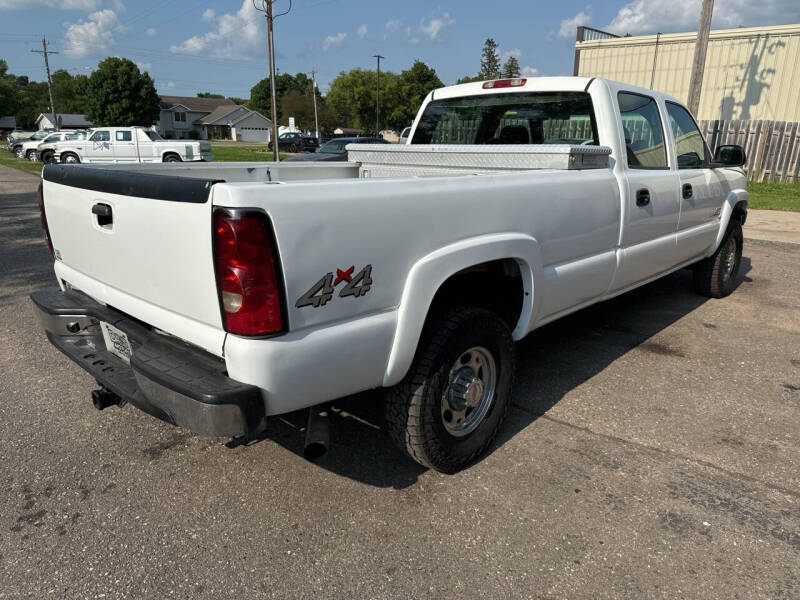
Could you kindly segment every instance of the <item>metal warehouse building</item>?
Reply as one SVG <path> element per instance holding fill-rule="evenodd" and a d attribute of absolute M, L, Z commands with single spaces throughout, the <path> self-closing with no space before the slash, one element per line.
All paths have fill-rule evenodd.
<path fill-rule="evenodd" d="M 800 24 L 780 26 L 756 27 L 710 31 L 698 120 L 764 120 L 800 122 Z M 665 92 L 682 100 L 687 101 L 696 33 L 662 34 L 630 37 L 619 37 L 587 27 L 579 27 L 575 49 L 574 74 L 603 77 Z"/>

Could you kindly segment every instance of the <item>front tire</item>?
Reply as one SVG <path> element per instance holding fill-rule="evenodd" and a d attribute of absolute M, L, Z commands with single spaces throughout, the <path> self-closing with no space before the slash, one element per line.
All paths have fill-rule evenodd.
<path fill-rule="evenodd" d="M 61 156 L 61 162 L 65 164 L 80 164 L 80 159 L 76 154 L 72 153 L 67 153 Z"/>
<path fill-rule="evenodd" d="M 695 291 L 702 295 L 715 298 L 721 298 L 727 296 L 734 290 L 740 269 L 743 246 L 743 240 L 742 227 L 739 221 L 732 218 L 728 226 L 725 236 L 714 254 L 696 264 L 693 273 Z"/>
<path fill-rule="evenodd" d="M 515 348 L 508 326 L 495 314 L 482 309 L 462 308 L 445 314 L 424 332 L 413 363 L 403 381 L 386 392 L 385 415 L 388 432 L 393 441 L 412 458 L 422 465 L 446 473 L 458 472 L 483 453 L 495 437 L 505 416 L 510 402 L 515 363 Z"/>

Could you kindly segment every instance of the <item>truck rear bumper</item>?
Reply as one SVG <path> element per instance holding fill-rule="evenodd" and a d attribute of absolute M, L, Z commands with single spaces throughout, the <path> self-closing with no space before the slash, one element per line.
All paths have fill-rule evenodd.
<path fill-rule="evenodd" d="M 95 378 L 100 384 L 145 412 L 162 420 L 204 435 L 229 437 L 252 434 L 261 430 L 265 422 L 265 404 L 259 388 L 236 381 L 227 376 L 224 361 L 202 350 L 171 337 L 157 333 L 146 326 L 122 313 L 97 303 L 84 294 L 74 291 L 47 290 L 33 293 L 31 298 L 50 342 Z M 130 364 L 107 350 L 100 325 L 103 321 L 126 333 L 132 349 Z"/>

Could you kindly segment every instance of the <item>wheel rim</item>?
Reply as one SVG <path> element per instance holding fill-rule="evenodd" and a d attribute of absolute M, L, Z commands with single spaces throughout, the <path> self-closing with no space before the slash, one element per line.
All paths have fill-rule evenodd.
<path fill-rule="evenodd" d="M 490 351 L 484 347 L 477 346 L 468 349 L 459 356 L 451 367 L 448 377 L 448 382 L 441 399 L 441 413 L 442 423 L 448 433 L 456 437 L 465 437 L 477 429 L 489 411 L 494 399 L 497 380 L 497 370 L 495 361 Z"/>
<path fill-rule="evenodd" d="M 77 160 L 74 156 L 70 155 L 69 155 L 65 157 L 65 162 L 69 164 L 73 164 L 77 162 Z"/>
<path fill-rule="evenodd" d="M 723 250 L 722 260 L 723 270 L 723 281 L 727 282 L 732 276 L 734 272 L 736 264 L 736 255 L 737 245 L 735 239 L 731 237 L 728 240 Z"/>
<path fill-rule="evenodd" d="M 23 158 L 24 157 L 24 153 L 23 153 L 22 149 L 18 149 L 16 152 L 16 156 L 19 158 Z"/>

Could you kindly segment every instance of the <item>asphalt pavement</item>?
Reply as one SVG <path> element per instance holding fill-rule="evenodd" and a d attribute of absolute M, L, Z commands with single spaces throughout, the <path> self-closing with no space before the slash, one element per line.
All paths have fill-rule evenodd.
<path fill-rule="evenodd" d="M 737 290 L 725 300 L 708 300 L 692 293 L 690 273 L 683 271 L 542 328 L 519 344 L 519 366 L 512 410 L 497 442 L 483 459 L 458 475 L 446 476 L 422 468 L 396 451 L 380 428 L 379 396 L 373 392 L 336 402 L 332 451 L 317 465 L 302 459 L 302 414 L 270 421 L 267 438 L 249 446 L 233 446 L 166 425 L 128 406 L 96 412 L 88 397 L 96 382 L 48 344 L 34 316 L 27 294 L 56 285 L 44 243 L 34 193 L 36 178 L 0 166 L 0 599 L 38 598 L 460 598 L 800 598 L 800 244 L 752 239 L 747 225 L 743 268 Z"/>

